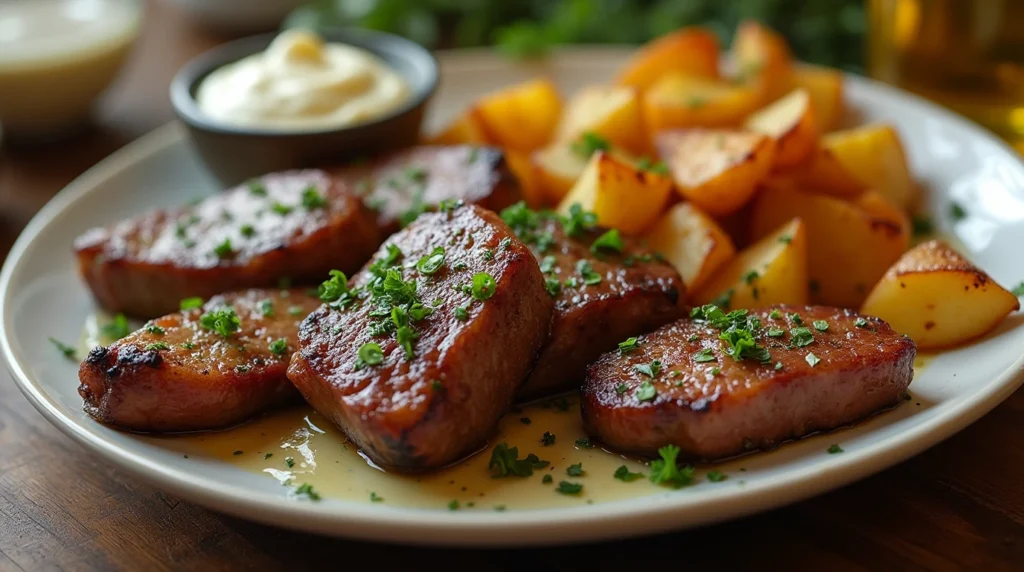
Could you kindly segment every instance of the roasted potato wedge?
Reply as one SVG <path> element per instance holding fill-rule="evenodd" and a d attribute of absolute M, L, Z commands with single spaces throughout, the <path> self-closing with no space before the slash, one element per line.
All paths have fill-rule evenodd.
<path fill-rule="evenodd" d="M 750 116 L 745 123 L 745 129 L 767 135 L 775 141 L 774 164 L 776 168 L 784 168 L 799 164 L 809 156 L 816 146 L 819 136 L 809 94 L 805 89 L 797 89 Z"/>
<path fill-rule="evenodd" d="M 820 143 L 815 147 L 805 161 L 788 169 L 782 170 L 774 174 L 775 178 L 786 181 L 804 190 L 841 197 L 850 197 L 858 195 L 867 188 L 863 181 L 852 173 L 841 163 L 833 152 Z"/>
<path fill-rule="evenodd" d="M 910 173 L 903 147 L 898 134 L 892 126 L 884 124 L 873 124 L 846 130 L 832 132 L 821 138 L 821 147 L 833 156 L 838 164 L 852 176 L 862 181 L 865 187 L 876 190 L 900 208 L 906 210 L 912 205 L 916 198 L 916 186 Z"/>
<path fill-rule="evenodd" d="M 731 239 L 713 219 L 689 203 L 683 202 L 672 206 L 651 229 L 646 236 L 648 246 L 655 251 L 661 253 L 669 263 L 673 265 L 680 274 L 688 291 L 695 291 L 705 284 L 709 278 L 735 255 L 735 247 Z"/>
<path fill-rule="evenodd" d="M 744 21 L 737 28 L 730 51 L 731 58 L 736 68 L 737 80 L 755 89 L 761 94 L 763 103 L 767 104 L 784 95 L 793 83 L 792 76 L 793 71 L 792 58 L 788 45 L 784 38 L 771 29 L 755 21 Z"/>
<path fill-rule="evenodd" d="M 676 73 L 669 73 L 658 80 L 643 95 L 643 110 L 644 120 L 651 133 L 670 129 L 694 127 L 734 127 L 740 125 L 746 117 L 758 109 L 762 101 L 760 94 L 752 88 L 712 78 L 704 78 Z"/>
<path fill-rule="evenodd" d="M 730 130 L 690 129 L 663 132 L 656 138 L 656 146 L 660 156 L 670 170 L 679 193 L 704 211 L 716 216 L 730 214 L 740 209 L 752 196 L 758 183 L 766 178 L 773 164 L 774 152 L 774 142 L 767 136 L 758 133 Z"/>
<path fill-rule="evenodd" d="M 702 288 L 695 292 L 692 299 L 695 304 L 715 303 L 728 308 L 756 308 L 782 304 L 806 305 L 808 298 L 807 258 L 807 234 L 803 222 L 799 219 L 793 219 L 738 254 Z"/>
<path fill-rule="evenodd" d="M 896 331 L 909 335 L 920 349 L 937 349 L 961 344 L 983 335 L 994 328 L 1010 313 L 1020 309 L 1019 299 L 939 239 L 921 244 L 906 252 L 886 273 L 874 287 L 861 309 L 861 313 L 885 319 Z"/>
<path fill-rule="evenodd" d="M 435 145 L 452 145 L 469 144 L 484 145 L 489 143 L 487 136 L 478 114 L 475 110 L 471 109 L 457 117 L 442 131 L 428 138 L 425 143 Z"/>
<path fill-rule="evenodd" d="M 510 171 L 518 180 L 523 198 L 532 209 L 555 203 L 549 201 L 539 182 L 537 173 L 534 168 L 529 154 L 517 151 L 505 150 L 505 158 Z"/>
<path fill-rule="evenodd" d="M 488 139 L 502 147 L 518 151 L 531 151 L 542 146 L 551 140 L 560 117 L 562 108 L 562 100 L 554 84 L 546 78 L 539 78 L 506 88 L 483 97 L 477 102 L 475 108 Z"/>
<path fill-rule="evenodd" d="M 821 132 L 827 132 L 837 128 L 840 124 L 845 113 L 844 100 L 844 80 L 842 72 L 824 67 L 806 65 L 794 67 L 792 75 L 793 87 L 805 89 L 810 96 L 816 124 Z"/>
<path fill-rule="evenodd" d="M 655 39 L 636 52 L 619 75 L 616 83 L 645 90 L 667 72 L 680 72 L 688 75 L 713 78 L 718 77 L 719 51 L 719 43 L 716 35 L 709 30 L 698 28 L 684 28 Z"/>
<path fill-rule="evenodd" d="M 618 229 L 625 234 L 639 235 L 654 223 L 665 207 L 672 184 L 670 179 L 647 170 L 640 169 L 630 161 L 600 151 L 593 154 L 584 171 L 568 194 L 563 199 L 556 210 L 563 214 L 568 214 L 573 205 L 578 203 L 586 211 L 591 211 L 596 214 L 600 225 Z"/>
<path fill-rule="evenodd" d="M 555 204 L 567 195 L 587 166 L 588 157 L 575 150 L 573 143 L 557 141 L 532 154 L 532 162 L 536 180 L 546 201 Z"/>
<path fill-rule="evenodd" d="M 635 153 L 645 153 L 649 146 L 643 122 L 640 98 L 636 89 L 628 86 L 598 86 L 585 87 L 579 91 L 566 103 L 564 113 L 557 127 L 555 135 L 556 141 L 572 141 L 589 132 L 602 137 L 615 147 Z"/>
<path fill-rule="evenodd" d="M 886 199 L 870 190 L 852 202 L 825 195 L 800 191 L 789 185 L 769 185 L 761 190 L 754 202 L 751 220 L 751 233 L 755 238 L 765 236 L 794 217 L 801 218 L 806 227 L 808 242 L 808 271 L 811 303 L 852 308 L 859 307 L 874 284 L 908 247 L 910 237 L 906 217 L 891 205 L 884 206 Z"/>

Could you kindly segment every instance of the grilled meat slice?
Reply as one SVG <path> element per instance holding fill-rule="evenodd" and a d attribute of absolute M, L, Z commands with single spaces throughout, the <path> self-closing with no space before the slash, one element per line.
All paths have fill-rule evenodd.
<path fill-rule="evenodd" d="M 821 307 L 782 307 L 751 312 L 761 325 L 752 337 L 769 355 L 755 348 L 745 348 L 742 361 L 725 354 L 731 343 L 720 339 L 723 331 L 707 321 L 680 320 L 638 338 L 634 348 L 607 353 L 589 368 L 583 392 L 582 415 L 588 432 L 616 450 L 655 457 L 658 448 L 672 443 L 692 457 L 714 459 L 777 445 L 784 440 L 842 426 L 900 402 L 912 380 L 915 344 L 878 319 L 862 317 L 849 310 Z"/>
<path fill-rule="evenodd" d="M 273 287 L 286 278 L 298 284 L 320 281 L 332 267 L 355 272 L 380 245 L 381 238 L 374 222 L 374 214 L 321 170 L 309 170 L 273 174 L 209 197 L 193 206 L 156 210 L 105 228 L 93 228 L 75 241 L 79 270 L 98 301 L 107 310 L 145 319 L 173 312 L 182 298 L 196 296 L 205 297 L 250 287 Z"/>
<path fill-rule="evenodd" d="M 470 205 L 423 215 L 387 241 L 368 267 L 354 277 L 349 287 L 338 276 L 332 289 L 338 299 L 314 311 L 300 326 L 299 349 L 293 357 L 287 374 L 304 397 L 321 414 L 335 422 L 375 463 L 406 472 L 442 467 L 474 451 L 488 439 L 529 370 L 547 334 L 553 305 L 534 257 L 495 213 Z"/>
<path fill-rule="evenodd" d="M 179 311 L 148 322 L 145 327 L 106 347 L 95 347 L 81 365 L 79 394 L 83 397 L 85 411 L 99 421 L 122 429 L 151 432 L 177 432 L 219 428 L 234 425 L 260 412 L 298 399 L 298 394 L 285 375 L 289 357 L 297 347 L 298 323 L 321 303 L 301 290 L 272 290 L 252 289 L 213 297 L 201 308 Z"/>
<path fill-rule="evenodd" d="M 556 302 L 550 337 L 534 369 L 518 394 L 519 399 L 527 400 L 581 387 L 587 366 L 628 337 L 648 332 L 683 316 L 685 286 L 676 270 L 632 238 L 584 223 L 580 225 L 560 220 L 552 214 L 532 212 L 521 203 L 503 211 L 503 216 L 529 245 L 538 259 L 550 293 Z M 581 221 L 585 214 L 580 212 L 576 220 Z"/>

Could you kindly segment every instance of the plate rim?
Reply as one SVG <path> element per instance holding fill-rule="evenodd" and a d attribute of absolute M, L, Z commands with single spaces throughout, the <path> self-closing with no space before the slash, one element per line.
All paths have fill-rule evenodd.
<path fill-rule="evenodd" d="M 683 513 L 709 510 L 691 506 L 683 499 L 673 503 L 671 493 L 654 493 L 643 499 L 631 499 L 571 507 L 500 512 L 478 511 L 453 513 L 437 510 L 371 505 L 339 501 L 313 504 L 246 490 L 242 487 L 201 478 L 119 446 L 68 415 L 26 369 L 11 345 L 11 284 L 20 269 L 23 254 L 55 217 L 88 195 L 98 184 L 166 149 L 187 141 L 183 125 L 173 120 L 115 151 L 69 183 L 32 218 L 12 247 L 0 273 L 0 355 L 19 390 L 48 421 L 80 445 L 148 483 L 213 510 L 269 524 L 351 538 L 439 546 L 515 546 L 557 544 L 628 537 L 705 525 L 767 510 L 833 490 L 894 465 L 921 452 L 969 426 L 1013 393 L 1024 381 L 1024 354 L 1003 372 L 971 394 L 959 407 L 917 424 L 905 432 L 864 449 L 845 453 L 810 481 L 806 471 L 790 471 L 772 478 L 769 483 L 701 492 L 701 505 L 715 507 L 711 517 L 687 518 Z M 845 74 L 845 81 L 910 101 L 937 119 L 969 131 L 975 137 L 1000 147 L 1024 169 L 1024 157 L 979 125 L 918 96 L 866 78 Z M 468 65 L 500 57 L 487 49 L 438 52 L 441 65 Z M 574 47 L 559 49 L 553 57 L 568 61 L 576 59 L 592 62 L 594 52 L 622 54 L 628 47 Z"/>

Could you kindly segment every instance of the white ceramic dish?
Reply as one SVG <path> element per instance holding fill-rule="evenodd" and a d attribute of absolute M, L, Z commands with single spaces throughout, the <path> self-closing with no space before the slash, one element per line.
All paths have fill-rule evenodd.
<path fill-rule="evenodd" d="M 183 459 L 179 452 L 93 422 L 81 411 L 75 364 L 62 359 L 46 341 L 48 336 L 75 340 L 94 305 L 76 275 L 70 245 L 75 236 L 92 225 L 108 223 L 150 207 L 180 203 L 212 189 L 212 183 L 185 142 L 183 129 L 169 124 L 111 156 L 67 187 L 36 216 L 15 245 L 0 276 L 0 348 L 15 380 L 33 405 L 61 430 L 100 457 L 169 492 L 220 511 L 273 524 L 342 536 L 389 541 L 460 545 L 521 545 L 604 539 L 699 525 L 765 510 L 830 490 L 888 467 L 935 444 L 967 426 L 1012 393 L 1021 382 L 1024 348 L 1024 321 L 1019 314 L 1010 317 L 994 334 L 975 344 L 937 356 L 911 385 L 914 401 L 835 435 L 787 444 L 777 451 L 744 459 L 743 479 L 679 490 L 658 490 L 638 498 L 560 508 L 509 511 L 424 509 L 326 499 L 318 503 L 295 501 L 276 481 L 212 459 Z M 848 80 L 848 100 L 862 119 L 893 122 L 901 132 L 915 173 L 928 189 L 930 204 L 943 231 L 956 236 L 972 258 L 1003 284 L 1017 284 L 1024 276 L 1018 248 L 1024 241 L 1024 166 L 1019 156 L 979 128 L 921 100 L 854 76 Z M 481 51 L 441 55 L 442 85 L 430 121 L 436 126 L 480 93 L 542 72 L 551 75 L 566 92 L 588 83 L 605 81 L 629 53 L 623 49 L 566 49 L 545 65 L 515 66 Z M 969 207 L 970 216 L 954 225 L 943 215 L 951 198 Z M 846 453 L 828 456 L 823 449 L 840 440 Z"/>

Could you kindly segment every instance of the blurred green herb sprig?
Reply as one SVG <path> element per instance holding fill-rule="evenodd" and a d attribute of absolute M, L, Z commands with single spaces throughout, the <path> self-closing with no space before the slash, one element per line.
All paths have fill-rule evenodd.
<path fill-rule="evenodd" d="M 567 43 L 638 44 L 683 26 L 700 25 L 713 29 L 727 46 L 738 22 L 747 18 L 757 19 L 781 32 L 788 39 L 796 57 L 810 62 L 838 67 L 857 72 L 862 71 L 862 41 L 865 29 L 863 0 L 808 1 L 804 0 L 317 0 L 295 10 L 284 22 L 283 27 L 301 26 L 316 29 L 335 26 L 358 26 L 400 34 L 431 48 L 449 48 L 493 45 L 504 54 L 517 58 L 542 56 L 554 46 Z"/>

